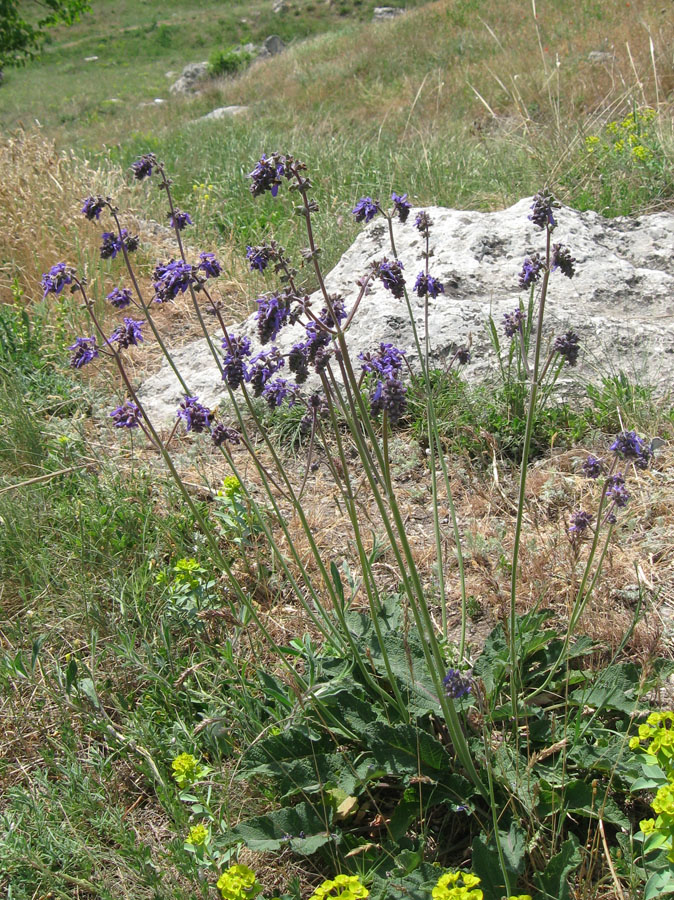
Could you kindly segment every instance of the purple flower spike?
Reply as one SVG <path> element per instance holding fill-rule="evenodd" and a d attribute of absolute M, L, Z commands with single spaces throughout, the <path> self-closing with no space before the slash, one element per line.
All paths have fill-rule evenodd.
<path fill-rule="evenodd" d="M 390 291 L 397 300 L 403 298 L 405 281 L 402 271 L 404 267 L 402 262 L 398 260 L 389 261 L 386 257 L 375 265 L 375 272 L 382 282 L 385 288 Z"/>
<path fill-rule="evenodd" d="M 233 428 L 226 426 L 221 423 L 217 423 L 211 430 L 211 436 L 214 444 L 217 448 L 228 443 L 234 445 L 240 444 L 241 439 L 239 433 Z"/>
<path fill-rule="evenodd" d="M 156 265 L 153 275 L 153 284 L 155 292 L 154 302 L 163 303 L 174 300 L 179 294 L 187 291 L 194 278 L 194 268 L 181 260 L 171 259 L 168 263 Z"/>
<path fill-rule="evenodd" d="M 237 389 L 249 377 L 245 358 L 251 355 L 251 343 L 248 337 L 238 337 L 230 334 L 228 341 L 225 337 L 221 343 L 225 352 L 223 363 L 223 378 L 232 390 Z"/>
<path fill-rule="evenodd" d="M 106 204 L 105 198 L 98 196 L 90 196 L 85 199 L 81 212 L 90 221 L 99 220 L 102 211 Z"/>
<path fill-rule="evenodd" d="M 139 407 L 133 401 L 127 400 L 123 404 L 112 411 L 109 415 L 113 418 L 115 428 L 134 428 L 139 427 L 141 416 Z"/>
<path fill-rule="evenodd" d="M 592 526 L 593 522 L 593 518 L 591 514 L 582 510 L 578 510 L 571 515 L 570 520 L 569 534 L 574 538 L 579 536 L 588 528 Z"/>
<path fill-rule="evenodd" d="M 553 348 L 560 356 L 564 358 L 567 364 L 572 367 L 576 365 L 579 353 L 580 337 L 570 329 L 564 335 L 557 338 L 554 343 Z"/>
<path fill-rule="evenodd" d="M 110 336 L 107 343 L 117 342 L 119 349 L 125 349 L 133 345 L 137 345 L 143 342 L 142 327 L 146 320 L 135 320 L 129 317 L 123 318 L 123 325 L 119 325 Z"/>
<path fill-rule="evenodd" d="M 462 347 L 457 350 L 456 355 L 456 360 L 459 365 L 465 365 L 469 363 L 471 359 L 471 355 L 470 351 L 468 347 Z"/>
<path fill-rule="evenodd" d="M 48 294 L 52 293 L 57 295 L 61 293 L 66 286 L 73 283 L 73 270 L 62 262 L 51 267 L 48 273 L 43 274 L 42 279 L 42 286 L 44 293 L 43 300 Z"/>
<path fill-rule="evenodd" d="M 192 225 L 194 224 L 189 214 L 178 209 L 177 209 L 172 213 L 169 212 L 168 217 L 170 221 L 170 226 L 175 229 L 182 230 L 188 225 Z"/>
<path fill-rule="evenodd" d="M 519 331 L 520 327 L 524 322 L 524 313 L 519 309 L 509 314 L 508 313 L 504 314 L 503 326 L 506 337 L 513 338 Z"/>
<path fill-rule="evenodd" d="M 358 358 L 361 360 L 363 372 L 374 373 L 384 377 L 395 376 L 402 368 L 406 352 L 397 348 L 392 344 L 382 342 L 378 350 L 375 354 L 367 353 L 361 353 Z"/>
<path fill-rule="evenodd" d="M 284 379 L 278 378 L 273 382 L 269 382 L 264 388 L 262 395 L 267 401 L 270 407 L 273 409 L 280 406 L 286 399 L 290 407 L 296 402 L 298 387 Z"/>
<path fill-rule="evenodd" d="M 443 680 L 443 684 L 445 689 L 445 693 L 452 699 L 459 699 L 470 693 L 471 689 L 471 680 L 470 676 L 464 674 L 458 670 L 450 668 Z"/>
<path fill-rule="evenodd" d="M 126 288 L 115 287 L 107 296 L 107 300 L 117 309 L 122 309 L 128 307 L 132 302 L 132 294 L 130 289 Z"/>
<path fill-rule="evenodd" d="M 200 264 L 196 267 L 208 277 L 218 277 L 222 271 L 222 266 L 216 258 L 214 254 L 209 252 L 202 252 L 200 255 Z"/>
<path fill-rule="evenodd" d="M 177 412 L 177 418 L 185 421 L 186 432 L 193 431 L 196 433 L 201 433 L 210 429 L 214 414 L 211 410 L 199 403 L 197 396 L 186 396 Z"/>
<path fill-rule="evenodd" d="M 604 464 L 601 458 L 590 455 L 584 462 L 582 466 L 583 474 L 587 477 L 594 480 L 604 473 Z"/>
<path fill-rule="evenodd" d="M 399 195 L 395 192 L 392 192 L 391 197 L 394 207 L 393 214 L 398 216 L 399 220 L 403 225 L 407 220 L 411 208 L 411 204 L 408 200 L 408 194 Z"/>
<path fill-rule="evenodd" d="M 100 255 L 102 259 L 113 259 L 126 247 L 127 251 L 132 252 L 136 250 L 138 246 L 138 237 L 129 235 L 127 229 L 121 229 L 121 239 L 116 233 L 106 232 L 102 233 L 102 244 L 100 248 Z"/>
<path fill-rule="evenodd" d="M 150 177 L 153 173 L 153 169 L 157 167 L 158 163 L 155 155 L 151 153 L 142 156 L 131 165 L 135 178 L 140 181 L 147 177 Z"/>
<path fill-rule="evenodd" d="M 606 495 L 618 508 L 624 508 L 629 501 L 630 495 L 626 489 L 624 476 L 620 472 L 608 477 L 606 481 L 607 486 Z"/>
<path fill-rule="evenodd" d="M 258 397 L 262 395 L 264 387 L 273 375 L 285 365 L 285 359 L 276 347 L 272 347 L 270 351 L 264 351 L 251 358 L 248 380 L 251 385 L 254 397 Z"/>
<path fill-rule="evenodd" d="M 247 246 L 246 256 L 249 261 L 251 271 L 255 271 L 264 272 L 274 255 L 273 248 L 266 244 L 258 246 Z"/>
<path fill-rule="evenodd" d="M 653 453 L 649 445 L 633 431 L 624 431 L 618 435 L 615 441 L 611 446 L 610 449 L 624 459 L 632 460 L 637 468 L 642 469 L 647 469 Z"/>
<path fill-rule="evenodd" d="M 430 275 L 421 272 L 417 277 L 414 287 L 414 289 L 419 297 L 428 296 L 435 299 L 440 293 L 445 293 L 443 284 L 437 279 Z"/>
<path fill-rule="evenodd" d="M 295 382 L 299 385 L 303 384 L 307 379 L 309 375 L 309 368 L 308 349 L 306 343 L 296 343 L 291 349 L 288 355 L 288 367 L 291 373 L 295 375 Z"/>
<path fill-rule="evenodd" d="M 376 215 L 379 211 L 379 206 L 378 202 L 369 197 L 364 197 L 359 199 L 352 211 L 355 218 L 356 222 L 362 222 L 369 223 Z"/>
<path fill-rule="evenodd" d="M 559 269 L 565 277 L 572 278 L 575 273 L 574 264 L 577 260 L 571 256 L 569 250 L 560 244 L 554 244 L 552 250 L 552 257 L 551 266 L 552 270 Z"/>
<path fill-rule="evenodd" d="M 80 337 L 76 338 L 75 343 L 68 348 L 72 353 L 70 364 L 72 368 L 80 368 L 89 363 L 99 355 L 95 336 L 89 337 Z"/>
<path fill-rule="evenodd" d="M 426 211 L 422 211 L 415 217 L 415 227 L 424 237 L 428 237 L 430 233 L 430 227 L 434 223 Z"/>
<path fill-rule="evenodd" d="M 538 253 L 529 258 L 525 258 L 519 277 L 519 285 L 522 290 L 526 289 L 539 281 L 543 270 L 543 261 Z"/>
<path fill-rule="evenodd" d="M 281 329 L 287 321 L 289 316 L 289 309 L 287 305 L 282 302 L 278 295 L 272 295 L 267 297 L 261 297 L 256 300 L 258 307 L 256 318 L 258 325 L 258 331 L 261 343 L 266 344 L 275 339 Z"/>
<path fill-rule="evenodd" d="M 542 229 L 547 227 L 551 232 L 556 226 L 556 222 L 553 216 L 552 209 L 559 205 L 549 191 L 543 190 L 534 196 L 531 208 L 532 212 L 528 218 L 538 227 Z"/>
<path fill-rule="evenodd" d="M 286 171 L 286 162 L 284 157 L 277 153 L 273 153 L 269 158 L 264 153 L 248 177 L 252 180 L 250 190 L 255 198 L 269 191 L 276 198 L 282 177 L 290 177 L 291 173 Z"/>

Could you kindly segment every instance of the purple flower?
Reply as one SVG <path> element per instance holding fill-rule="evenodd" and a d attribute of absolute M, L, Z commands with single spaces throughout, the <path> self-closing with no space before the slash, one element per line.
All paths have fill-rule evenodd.
<path fill-rule="evenodd" d="M 593 518 L 591 514 L 582 510 L 578 510 L 571 515 L 570 520 L 569 534 L 573 537 L 576 537 L 582 534 L 587 528 L 592 526 Z"/>
<path fill-rule="evenodd" d="M 119 349 L 125 349 L 132 345 L 137 345 L 143 341 L 142 328 L 146 320 L 136 320 L 126 316 L 123 320 L 123 325 L 119 325 L 110 336 L 107 343 L 118 342 Z"/>
<path fill-rule="evenodd" d="M 356 222 L 362 222 L 369 223 L 376 215 L 379 211 L 379 206 L 378 202 L 369 197 L 364 197 L 359 199 L 352 211 L 355 218 Z"/>
<path fill-rule="evenodd" d="M 506 336 L 510 338 L 514 337 L 519 331 L 520 327 L 524 322 L 524 313 L 519 308 L 511 313 L 504 314 L 503 326 Z"/>
<path fill-rule="evenodd" d="M 214 414 L 211 410 L 199 403 L 197 396 L 186 396 L 181 403 L 177 413 L 177 418 L 184 420 L 187 432 L 192 431 L 199 433 L 210 430 L 211 424 Z"/>
<path fill-rule="evenodd" d="M 382 342 L 375 354 L 367 353 L 361 353 L 358 358 L 361 360 L 361 367 L 364 372 L 377 374 L 386 377 L 395 375 L 401 370 L 406 352 L 397 348 L 390 343 L 386 343 Z"/>
<path fill-rule="evenodd" d="M 590 454 L 584 462 L 582 466 L 583 475 L 591 479 L 596 479 L 604 472 L 604 464 L 601 458 L 600 459 Z"/>
<path fill-rule="evenodd" d="M 385 258 L 374 265 L 374 269 L 375 273 L 380 279 L 385 288 L 391 292 L 395 299 L 399 299 L 403 297 L 405 281 L 402 271 L 404 267 L 402 262 L 398 260 L 389 260 Z"/>
<path fill-rule="evenodd" d="M 188 225 L 192 225 L 194 224 L 189 214 L 178 209 L 175 209 L 173 213 L 169 212 L 168 216 L 170 220 L 170 226 L 179 231 L 184 229 Z"/>
<path fill-rule="evenodd" d="M 469 363 L 471 359 L 471 355 L 470 351 L 468 347 L 460 347 L 457 351 L 455 356 L 456 360 L 459 365 L 465 365 Z"/>
<path fill-rule="evenodd" d="M 443 680 L 443 684 L 445 689 L 445 693 L 452 699 L 459 699 L 470 693 L 472 681 L 469 675 L 466 675 L 456 669 L 450 668 Z"/>
<path fill-rule="evenodd" d="M 211 435 L 213 442 L 216 447 L 219 447 L 226 443 L 234 445 L 240 444 L 240 434 L 233 428 L 226 426 L 221 423 L 217 423 L 211 430 Z"/>
<path fill-rule="evenodd" d="M 57 295 L 63 291 L 64 287 L 73 283 L 73 270 L 62 262 L 51 267 L 48 273 L 43 274 L 42 279 L 42 287 L 44 291 L 44 300 L 50 292 Z"/>
<path fill-rule="evenodd" d="M 552 209 L 559 206 L 550 192 L 546 190 L 542 190 L 534 196 L 531 208 L 532 212 L 528 218 L 538 227 L 542 229 L 548 227 L 551 232 L 556 226 L 556 222 L 553 216 Z"/>
<path fill-rule="evenodd" d="M 261 343 L 265 344 L 275 339 L 281 329 L 287 321 L 289 316 L 289 307 L 276 294 L 265 297 L 261 297 L 256 300 L 258 306 L 256 317 L 258 331 Z"/>
<path fill-rule="evenodd" d="M 132 294 L 130 289 L 126 288 L 115 287 L 107 296 L 107 300 L 117 309 L 122 309 L 129 306 L 132 302 Z"/>
<path fill-rule="evenodd" d="M 280 406 L 284 401 L 288 399 L 288 405 L 291 406 L 296 402 L 298 389 L 297 386 L 279 377 L 276 381 L 267 383 L 264 388 L 262 395 L 272 409 Z"/>
<path fill-rule="evenodd" d="M 622 458 L 632 460 L 637 468 L 642 469 L 646 469 L 653 454 L 649 445 L 633 431 L 624 431 L 617 436 L 615 442 L 611 445 L 610 449 Z"/>
<path fill-rule="evenodd" d="M 216 258 L 214 254 L 209 252 L 203 252 L 199 254 L 201 261 L 197 267 L 197 269 L 204 272 L 207 277 L 218 277 L 222 271 L 222 266 Z"/>
<path fill-rule="evenodd" d="M 382 412 L 386 411 L 391 424 L 396 424 L 403 415 L 406 409 L 406 388 L 400 380 L 391 374 L 376 383 L 369 397 L 371 415 L 375 417 Z"/>
<path fill-rule="evenodd" d="M 109 415 L 113 418 L 115 428 L 134 428 L 139 427 L 141 417 L 141 413 L 139 408 L 133 401 L 127 400 L 123 404 L 112 411 Z"/>
<path fill-rule="evenodd" d="M 167 302 L 175 299 L 179 293 L 183 293 L 188 289 L 194 278 L 194 268 L 181 260 L 171 259 L 168 263 L 156 265 L 153 275 L 153 284 L 155 292 L 154 302 L 161 303 Z"/>
<path fill-rule="evenodd" d="M 554 244 L 552 250 L 552 255 L 551 268 L 554 270 L 559 268 L 563 275 L 569 278 L 573 277 L 575 273 L 574 263 L 577 262 L 575 258 L 571 257 L 569 250 L 560 244 Z"/>
<path fill-rule="evenodd" d="M 130 166 L 134 173 L 134 177 L 138 180 L 142 180 L 147 177 L 150 177 L 153 173 L 153 168 L 157 167 L 158 163 L 155 154 L 149 153 L 142 156 Z"/>
<path fill-rule="evenodd" d="M 572 367 L 576 365 L 579 353 L 579 348 L 580 338 L 574 331 L 568 330 L 564 335 L 556 338 L 553 346 L 553 350 L 563 357 L 568 365 Z"/>
<path fill-rule="evenodd" d="M 265 271 L 271 259 L 275 258 L 276 254 L 274 248 L 267 244 L 257 246 L 247 246 L 246 256 L 249 261 L 251 271 L 257 270 L 261 273 Z"/>
<path fill-rule="evenodd" d="M 395 192 L 392 192 L 391 197 L 394 207 L 393 214 L 398 216 L 401 223 L 404 224 L 408 218 L 411 207 L 411 203 L 408 202 L 408 194 L 399 195 Z"/>
<path fill-rule="evenodd" d="M 81 212 L 87 219 L 91 221 L 100 219 L 101 213 L 106 204 L 106 200 L 100 196 L 90 196 L 85 199 Z"/>
<path fill-rule="evenodd" d="M 322 393 L 318 392 L 314 392 L 307 401 L 307 412 L 300 422 L 299 428 L 302 435 L 306 435 L 310 433 L 314 423 L 319 418 L 324 419 L 328 417 L 329 413 L 329 408 Z"/>
<path fill-rule="evenodd" d="M 78 337 L 73 345 L 68 348 L 72 353 L 70 364 L 72 368 L 80 368 L 89 363 L 99 355 L 98 349 L 95 336 L 89 337 Z"/>
<path fill-rule="evenodd" d="M 519 276 L 519 283 L 520 289 L 526 289 L 539 281 L 544 267 L 543 261 L 538 253 L 529 258 L 525 258 L 522 269 Z"/>
<path fill-rule="evenodd" d="M 309 373 L 308 364 L 309 362 L 308 358 L 307 347 L 305 343 L 296 343 L 291 349 L 288 355 L 288 367 L 291 373 L 295 375 L 295 380 L 298 385 L 303 384 L 307 380 Z"/>
<path fill-rule="evenodd" d="M 237 389 L 243 382 L 248 380 L 248 375 L 245 358 L 251 355 L 251 343 L 248 337 L 238 337 L 234 335 L 229 335 L 229 339 L 223 338 L 222 345 L 225 351 L 223 362 L 223 378 L 232 390 Z"/>
<path fill-rule="evenodd" d="M 318 318 L 322 324 L 329 328 L 335 328 L 337 323 L 340 323 L 347 318 L 347 314 L 344 299 L 338 295 L 329 295 L 331 310 L 326 305 L 322 308 Z"/>
<path fill-rule="evenodd" d="M 630 496 L 625 487 L 625 479 L 621 472 L 611 476 L 606 479 L 607 490 L 606 488 L 606 496 L 619 508 L 624 508 L 629 501 Z"/>
<path fill-rule="evenodd" d="M 422 271 L 417 277 L 414 287 L 414 289 L 419 297 L 428 296 L 435 299 L 440 293 L 444 293 L 444 285 L 431 275 L 427 275 Z"/>
<path fill-rule="evenodd" d="M 250 366 L 247 379 L 251 385 L 255 397 L 261 396 L 264 388 L 271 377 L 281 368 L 285 365 L 285 360 L 279 351 L 277 347 L 273 347 L 268 351 L 263 351 L 250 359 Z"/>
<path fill-rule="evenodd" d="M 291 173 L 287 172 L 285 158 L 278 153 L 274 153 L 268 158 L 264 153 L 248 177 L 252 180 L 249 191 L 256 197 L 261 195 L 269 190 L 272 196 L 276 198 L 283 176 L 289 177 Z"/>
<path fill-rule="evenodd" d="M 130 252 L 135 251 L 138 246 L 138 240 L 137 236 L 129 236 L 127 229 L 121 229 L 121 239 L 117 234 L 110 232 L 104 232 L 102 235 L 102 244 L 100 248 L 100 255 L 102 259 L 113 259 L 122 251 L 124 246 Z"/>
<path fill-rule="evenodd" d="M 434 223 L 426 211 L 422 211 L 415 217 L 415 227 L 424 237 L 428 237 L 430 233 L 430 227 Z"/>

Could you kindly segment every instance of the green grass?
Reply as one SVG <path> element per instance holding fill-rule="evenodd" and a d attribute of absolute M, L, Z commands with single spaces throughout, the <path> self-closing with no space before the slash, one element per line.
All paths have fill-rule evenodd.
<path fill-rule="evenodd" d="M 272 236 L 295 254 L 306 240 L 282 199 L 250 197 L 246 174 L 263 151 L 290 152 L 307 162 L 320 208 L 315 223 L 328 269 L 360 230 L 349 213 L 358 197 L 408 191 L 415 203 L 482 209 L 506 205 L 549 183 L 566 203 L 615 215 L 672 204 L 671 135 L 663 115 L 651 136 L 653 155 L 646 162 L 616 151 L 603 125 L 654 99 L 654 86 L 644 74 L 642 96 L 621 56 L 624 89 L 609 97 L 605 73 L 587 69 L 584 58 L 602 36 L 621 49 L 637 14 L 619 3 L 579 3 L 571 15 L 563 3 L 539 10 L 543 44 L 553 51 L 544 73 L 529 7 L 467 0 L 430 4 L 390 24 L 370 27 L 372 1 L 294 2 L 289 13 L 274 16 L 270 3 L 146 2 L 95 0 L 93 14 L 72 29 L 55 31 L 43 59 L 8 74 L 0 91 L 0 115 L 6 128 L 35 119 L 65 150 L 126 167 L 141 153 L 154 151 L 166 162 L 180 207 L 196 213 L 191 245 L 229 245 L 242 256 L 246 246 Z M 202 535 L 162 475 L 133 447 L 99 426 L 111 404 L 109 387 L 67 370 L 63 351 L 82 322 L 82 311 L 69 299 L 52 309 L 37 303 L 26 317 L 17 288 L 0 308 L 0 557 L 2 632 L 0 679 L 5 755 L 0 762 L 0 885 L 16 900 L 45 895 L 183 900 L 208 894 L 183 843 L 189 817 L 170 776 L 171 759 L 186 750 L 212 762 L 215 800 L 233 819 L 267 807 L 231 783 L 229 768 L 241 745 L 287 714 L 286 686 L 250 661 L 268 661 L 252 627 L 233 639 L 223 584 L 211 567 Z M 585 408 L 553 407 L 542 416 L 533 437 L 538 456 L 627 427 L 670 436 L 674 414 L 649 391 L 619 374 L 589 392 Z M 522 397 L 437 376 L 434 389 L 446 447 L 491 465 L 494 440 L 499 458 L 517 461 L 523 433 Z M 166 71 L 271 33 L 306 42 L 234 79 L 209 83 L 200 97 L 141 107 L 168 93 Z M 284 600 L 287 587 L 255 543 L 260 605 Z M 672 30 L 649 0 L 638 14 L 662 27 L 655 44 L 664 100 L 669 76 L 660 51 Z M 301 408 L 268 419 L 280 448 L 296 440 Z M 250 104 L 249 118 L 209 124 L 191 122 L 217 105 Z M 163 197 L 149 187 L 133 185 L 136 210 L 163 220 Z M 419 455 L 402 430 L 396 437 L 394 468 L 414 470 Z M 425 433 L 423 403 L 412 388 L 409 439 L 423 444 Z M 201 574 L 186 594 L 175 572 L 180 559 L 195 559 Z M 549 97 L 545 83 L 556 51 L 563 61 L 560 89 Z M 633 49 L 639 71 L 650 72 L 649 50 L 636 40 Z M 55 207 L 79 203 L 59 184 Z M 187 469 L 201 463 L 190 448 L 178 457 Z M 588 154 L 585 136 L 597 135 L 603 152 Z M 236 560 L 235 539 L 223 532 L 223 544 Z M 482 614 L 482 600 L 473 596 L 470 616 Z M 488 114 L 472 87 L 479 91 L 497 115 Z M 482 22 L 487 21 L 503 45 L 501 50 Z M 21 271 L 22 259 L 1 260 Z"/>

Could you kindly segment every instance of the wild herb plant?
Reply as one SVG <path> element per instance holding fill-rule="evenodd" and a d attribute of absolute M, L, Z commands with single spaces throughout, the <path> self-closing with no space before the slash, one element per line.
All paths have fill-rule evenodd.
<path fill-rule="evenodd" d="M 575 274 L 571 250 L 553 242 L 559 206 L 547 190 L 535 196 L 530 218 L 544 237 L 543 253 L 525 260 L 519 282 L 530 298 L 504 320 L 509 364 L 526 405 L 508 613 L 474 660 L 467 651 L 466 622 L 472 608 L 465 584 L 461 536 L 434 399 L 429 304 L 443 302 L 443 286 L 431 271 L 433 221 L 424 210 L 413 214 L 407 195 L 393 193 L 389 207 L 364 196 L 352 210 L 357 221 L 386 218 L 391 251 L 362 274 L 353 303 L 327 291 L 312 218 L 317 210 L 306 165 L 289 155 L 274 153 L 259 160 L 249 177 L 253 197 L 289 191 L 308 234 L 302 260 L 319 286 L 317 303 L 303 292 L 299 267 L 274 240 L 247 249 L 251 271 L 276 273 L 278 288 L 257 298 L 258 353 L 247 334 L 228 328 L 213 284 L 222 267 L 209 251 L 189 263 L 182 235 L 192 218 L 175 206 L 166 169 L 151 153 L 133 164 L 137 180 L 155 178 L 165 196 L 180 255 L 154 267 L 152 300 L 145 298 L 130 258 L 138 240 L 127 231 L 111 198 L 87 197 L 81 212 L 91 221 L 110 215 L 114 227 L 102 235 L 101 258 L 123 257 L 131 287 L 117 285 L 106 298 L 123 320 L 107 335 L 81 275 L 66 263 L 57 263 L 43 278 L 44 295 L 78 291 L 92 322 L 93 334 L 80 335 L 70 347 L 76 370 L 105 355 L 113 359 L 129 397 L 109 415 L 119 430 L 140 429 L 167 466 L 206 543 L 212 567 L 227 579 L 233 641 L 246 623 L 254 623 L 272 667 L 239 679 L 241 699 L 229 708 L 249 745 L 241 748 L 237 777 L 267 783 L 275 808 L 237 822 L 217 813 L 206 767 L 190 754 L 179 755 L 172 767 L 195 822 L 185 841 L 200 867 L 215 869 L 222 898 L 250 896 L 259 891 L 253 871 L 237 863 L 222 871 L 240 847 L 313 856 L 330 876 L 315 897 L 433 897 L 439 900 L 499 900 L 525 887 L 541 897 L 570 897 L 569 877 L 593 879 L 594 847 L 607 828 L 629 831 L 631 823 L 614 798 L 626 795 L 637 770 L 626 749 L 631 716 L 664 667 L 656 663 L 647 671 L 616 659 L 597 673 L 584 664 L 594 645 L 576 631 L 595 589 L 617 519 L 629 501 L 628 479 L 651 464 L 652 447 L 633 431 L 623 430 L 601 456 L 588 456 L 582 471 L 597 488 L 595 500 L 572 515 L 568 535 L 578 576 L 567 628 L 559 629 L 540 605 L 520 614 L 520 550 L 525 521 L 528 465 L 535 420 L 563 365 L 577 363 L 579 338 L 570 330 L 545 350 L 543 324 L 552 277 Z M 175 425 L 210 442 L 231 472 L 230 510 L 209 515 L 196 501 L 179 473 L 168 438 L 147 415 L 129 374 L 125 358 L 145 341 L 150 330 L 184 391 Z M 405 414 L 408 397 L 406 371 L 414 366 L 423 385 L 439 614 L 420 571 L 393 482 L 389 452 L 391 434 Z M 157 316 L 180 294 L 189 295 L 228 394 L 221 410 L 210 410 L 194 395 L 161 336 Z M 253 531 L 265 538 L 286 592 L 321 642 L 295 639 L 282 647 L 236 570 L 230 544 L 243 554 Z M 408 308 L 415 346 L 403 349 L 381 341 L 354 360 L 347 336 L 363 298 L 375 279 Z M 318 450 L 349 520 L 357 563 L 347 562 L 340 551 L 327 559 L 307 516 L 305 492 Z M 301 407 L 308 463 L 300 486 L 293 482 L 259 415 L 257 398 L 275 410 L 284 404 Z M 398 581 L 395 594 L 383 584 L 365 533 L 358 484 L 365 480 L 368 506 L 376 508 Z M 446 579 L 448 537 L 457 565 L 462 623 L 456 645 L 449 640 Z M 396 230 L 416 227 L 424 239 L 423 268 L 410 274 L 396 252 Z M 305 333 L 286 353 L 274 343 L 283 328 L 300 323 Z M 243 477 L 232 446 L 247 451 L 262 493 Z M 185 567 L 178 590 L 196 603 L 202 586 Z M 409 278 L 425 312 L 423 333 L 415 328 Z M 219 347 L 205 322 L 210 311 L 222 329 Z M 439 514 L 441 501 L 449 507 L 449 536 Z M 459 348 L 452 364 L 466 363 L 470 350 Z M 470 856 L 472 872 L 456 870 Z"/>

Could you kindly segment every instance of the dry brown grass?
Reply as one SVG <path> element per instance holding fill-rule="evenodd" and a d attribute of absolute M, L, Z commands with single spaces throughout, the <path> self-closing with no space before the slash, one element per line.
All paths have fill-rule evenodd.
<path fill-rule="evenodd" d="M 558 125 L 581 116 L 603 115 L 607 109 L 633 103 L 653 104 L 670 100 L 674 89 L 674 61 L 670 52 L 674 36 L 674 22 L 659 0 L 631 4 L 614 0 L 595 5 L 588 3 L 569 5 L 538 4 L 536 19 L 530 4 L 494 0 L 476 21 L 475 13 L 463 13 L 455 0 L 442 0 L 422 6 L 391 22 L 335 36 L 328 35 L 298 46 L 283 56 L 255 65 L 242 78 L 220 84 L 224 101 L 263 107 L 272 100 L 279 118 L 310 116 L 329 135 L 337 123 L 367 125 L 378 121 L 383 129 L 409 133 L 411 140 L 431 127 L 444 126 L 461 118 L 479 124 L 510 117 L 527 130 L 539 123 Z M 593 50 L 613 54 L 613 59 L 597 65 L 587 58 Z M 354 91 L 343 91 L 345 83 L 353 85 Z"/>

